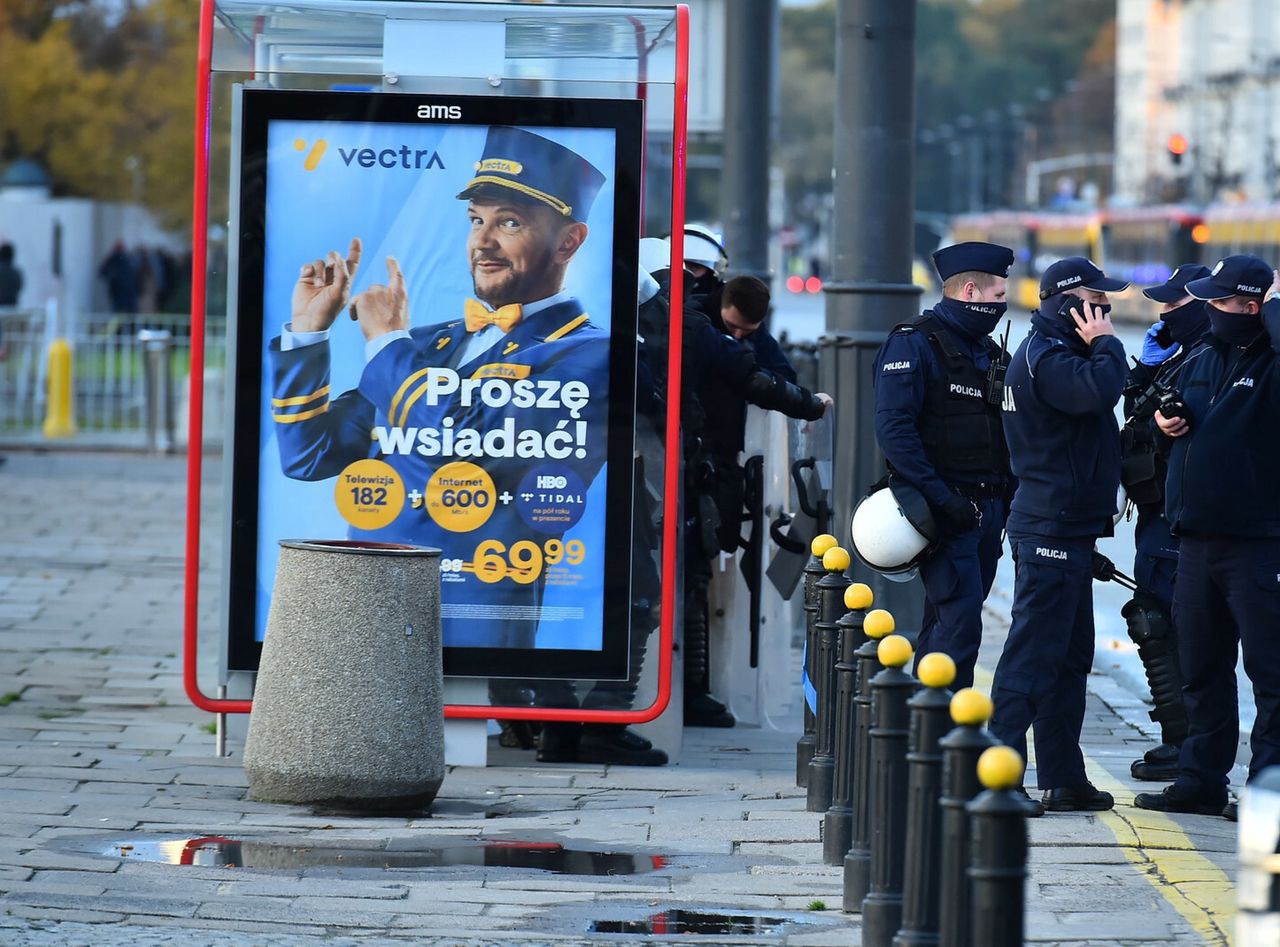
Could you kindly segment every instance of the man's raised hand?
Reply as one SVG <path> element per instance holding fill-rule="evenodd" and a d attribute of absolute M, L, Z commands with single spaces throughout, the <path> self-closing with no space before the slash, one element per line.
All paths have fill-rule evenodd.
<path fill-rule="evenodd" d="M 388 285 L 374 284 L 351 301 L 350 312 L 351 318 L 358 321 L 366 340 L 371 340 L 392 331 L 409 329 L 408 303 L 404 277 L 397 260 L 389 255 L 386 260 L 388 274 Z"/>
<path fill-rule="evenodd" d="M 346 307 L 358 268 L 363 244 L 358 236 L 351 239 L 345 261 L 337 250 L 331 250 L 324 258 L 302 265 L 292 296 L 291 327 L 293 332 L 315 332 L 329 329 L 340 312 Z"/>
<path fill-rule="evenodd" d="M 1074 307 L 1069 310 L 1076 325 L 1076 331 L 1087 344 L 1092 342 L 1095 338 L 1106 335 L 1116 335 L 1108 313 L 1104 312 L 1100 306 L 1094 306 L 1085 300 L 1081 300 L 1083 315 Z"/>

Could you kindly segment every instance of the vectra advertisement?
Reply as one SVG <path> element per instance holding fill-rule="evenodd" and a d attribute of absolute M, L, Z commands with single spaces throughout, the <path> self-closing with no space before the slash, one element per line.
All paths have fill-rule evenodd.
<path fill-rule="evenodd" d="M 348 539 L 430 546 L 441 550 L 441 601 L 446 674 L 491 677 L 625 677 L 626 667 L 636 343 L 636 246 L 638 241 L 641 107 L 638 102 L 247 89 L 241 94 L 235 412 L 229 600 L 235 666 L 253 665 L 265 632 L 280 539 Z"/>

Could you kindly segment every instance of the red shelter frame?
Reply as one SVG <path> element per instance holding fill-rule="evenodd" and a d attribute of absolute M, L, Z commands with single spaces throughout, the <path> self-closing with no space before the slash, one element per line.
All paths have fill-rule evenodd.
<path fill-rule="evenodd" d="M 191 384 L 187 465 L 187 517 L 185 539 L 183 654 L 183 685 L 188 698 L 199 709 L 218 714 L 250 713 L 253 700 L 210 697 L 201 690 L 198 679 L 198 624 L 205 345 L 205 314 L 207 298 L 208 218 L 212 56 L 215 0 L 201 0 L 196 87 L 195 148 L 193 203 L 193 260 L 191 308 Z M 668 447 L 665 457 L 663 498 L 662 581 L 659 636 L 658 688 L 654 701 L 647 707 L 630 710 L 601 710 L 480 705 L 444 705 L 446 719 L 508 719 L 626 724 L 643 723 L 657 718 L 666 708 L 671 698 L 680 484 L 680 424 L 683 304 L 683 268 L 671 267 L 668 367 L 668 393 L 666 425 Z M 672 261 L 683 260 L 687 142 L 689 11 L 686 4 L 675 5 L 676 32 L 672 172 L 671 233 Z M 643 64 L 636 97 L 646 98 Z"/>

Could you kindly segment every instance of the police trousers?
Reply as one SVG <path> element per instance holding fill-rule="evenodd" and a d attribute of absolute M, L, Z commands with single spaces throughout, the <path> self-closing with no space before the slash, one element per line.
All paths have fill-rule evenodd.
<path fill-rule="evenodd" d="M 1010 531 L 1009 538 L 1015 561 L 1015 588 L 1011 626 L 993 679 L 994 714 L 989 727 L 991 734 L 1026 758 L 1026 732 L 1033 728 L 1038 786 L 1042 789 L 1081 787 L 1088 782 L 1079 743 L 1085 708 L 1086 679 L 1093 663 L 1094 631 L 1091 560 L 1095 537 L 1051 537 Z"/>
<path fill-rule="evenodd" d="M 1207 797 L 1221 796 L 1236 758 L 1239 739 L 1239 713 L 1236 668 L 1238 650 L 1243 653 L 1243 665 L 1254 691 L 1256 717 L 1251 736 L 1250 780 L 1268 766 L 1280 764 L 1280 538 L 1249 538 L 1222 536 L 1183 536 L 1173 600 L 1180 659 L 1185 675 L 1184 699 L 1191 731 L 1181 750 L 1179 782 Z"/>
<path fill-rule="evenodd" d="M 927 653 L 941 652 L 950 656 L 956 664 L 955 690 L 971 686 L 982 635 L 982 608 L 995 577 L 996 569 L 1002 551 L 1001 536 L 1004 520 L 1004 500 L 999 498 L 985 498 L 977 501 L 982 517 L 981 525 L 972 530 L 948 539 L 918 568 L 925 592 L 923 619 L 916 654 L 917 663 Z"/>

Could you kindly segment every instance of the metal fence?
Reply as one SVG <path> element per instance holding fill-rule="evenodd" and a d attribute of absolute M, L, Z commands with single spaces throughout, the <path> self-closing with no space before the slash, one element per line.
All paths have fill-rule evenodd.
<path fill-rule="evenodd" d="M 168 332 L 170 345 L 163 357 L 173 384 L 167 393 L 153 383 L 150 398 L 167 397 L 180 401 L 169 409 L 185 408 L 190 362 L 190 317 L 186 314 L 153 314 L 139 315 L 93 313 L 76 315 L 68 338 L 73 350 L 73 397 L 76 440 L 106 439 L 124 446 L 146 446 L 148 418 L 156 405 L 148 403 L 146 330 Z M 9 310 L 0 310 L 0 438 L 21 440 L 40 439 L 47 408 L 48 348 L 56 334 L 52 319 L 44 310 Z M 226 366 L 225 319 L 210 319 L 206 323 L 205 372 L 218 372 Z M 206 403 L 206 417 L 220 417 L 221 403 Z M 214 396 L 220 396 L 224 386 L 218 385 Z M 157 364 L 153 354 L 151 363 L 153 374 Z"/>

